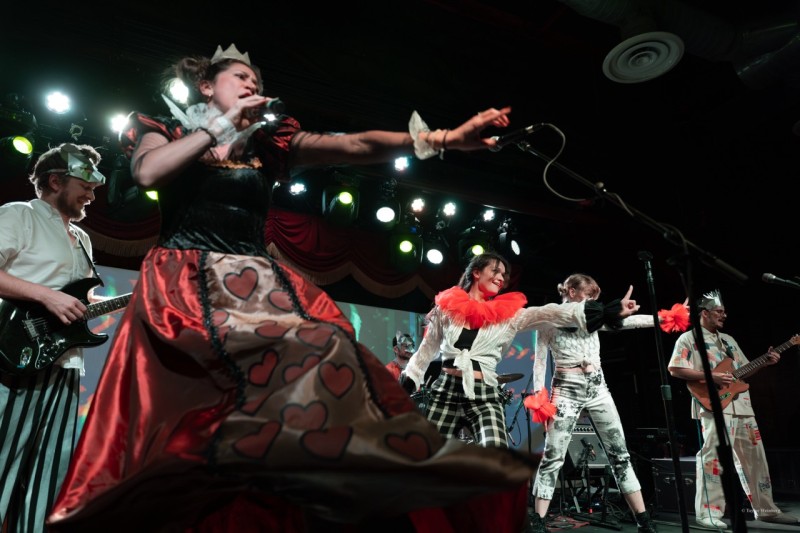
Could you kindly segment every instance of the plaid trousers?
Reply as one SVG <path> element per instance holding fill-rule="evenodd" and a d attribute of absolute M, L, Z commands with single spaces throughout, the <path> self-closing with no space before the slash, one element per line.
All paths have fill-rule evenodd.
<path fill-rule="evenodd" d="M 471 432 L 477 444 L 486 447 L 490 446 L 507 448 L 508 444 L 505 420 L 505 406 L 501 397 L 500 388 L 487 385 L 481 380 L 475 380 L 474 390 L 476 398 L 472 399 L 467 398 L 464 392 L 461 378 L 442 372 L 430 387 L 428 406 L 426 416 L 439 430 L 442 435 L 448 438 L 456 438 L 462 427 L 466 426 Z"/>

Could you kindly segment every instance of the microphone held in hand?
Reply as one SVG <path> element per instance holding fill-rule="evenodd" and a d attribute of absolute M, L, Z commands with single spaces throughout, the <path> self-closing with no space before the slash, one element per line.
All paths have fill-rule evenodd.
<path fill-rule="evenodd" d="M 267 102 L 266 107 L 266 112 L 271 113 L 277 115 L 285 114 L 286 110 L 285 104 L 278 98 L 273 98 Z"/>
<path fill-rule="evenodd" d="M 762 281 L 772 284 L 780 285 L 797 289 L 800 289 L 800 283 L 793 281 L 780 278 L 770 273 L 764 273 L 762 276 Z"/>
<path fill-rule="evenodd" d="M 495 136 L 491 138 L 495 140 L 495 145 L 489 148 L 489 150 L 495 152 L 499 151 L 506 146 L 510 144 L 514 144 L 520 142 L 528 136 L 544 128 L 546 124 L 542 123 L 534 124 L 513 132 L 500 136 Z"/>
<path fill-rule="evenodd" d="M 252 120 L 259 120 L 263 118 L 265 114 L 281 115 L 285 114 L 286 108 L 285 104 L 278 98 L 272 98 L 263 105 L 251 108 L 246 111 L 246 116 Z"/>

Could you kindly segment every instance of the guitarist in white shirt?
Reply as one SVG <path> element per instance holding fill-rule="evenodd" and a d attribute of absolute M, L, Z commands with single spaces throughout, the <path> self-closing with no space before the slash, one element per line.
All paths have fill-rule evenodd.
<path fill-rule="evenodd" d="M 105 182 L 105 178 L 97 169 L 101 156 L 92 146 L 65 143 L 44 153 L 37 159 L 30 180 L 35 187 L 38 198 L 27 202 L 11 202 L 0 207 L 0 298 L 40 304 L 65 325 L 81 319 L 88 308 L 81 300 L 58 289 L 71 282 L 92 276 L 91 245 L 88 235 L 73 223 L 85 218 L 85 208 L 95 197 L 94 189 Z M 84 371 L 81 348 L 68 350 L 53 363 L 33 374 L 22 376 L 0 371 L 0 522 L 8 533 L 45 532 L 45 519 L 65 476 L 77 436 L 77 429 L 80 377 Z"/>
<path fill-rule="evenodd" d="M 717 451 L 719 444 L 712 411 L 703 406 L 706 402 L 701 394 L 704 388 L 696 386 L 705 379 L 700 352 L 695 342 L 694 330 L 690 329 L 677 339 L 668 367 L 670 375 L 688 381 L 693 392 L 692 417 L 700 422 L 703 444 L 696 456 L 696 484 L 695 507 L 696 522 L 702 526 L 723 529 L 728 526 L 722 520 L 726 504 L 720 476 L 720 463 Z M 774 503 L 768 466 L 763 444 L 747 388 L 737 395 L 724 396 L 723 415 L 727 427 L 739 479 L 751 502 L 755 518 L 760 521 L 784 524 L 798 524 L 798 517 L 780 511 Z M 735 370 L 749 363 L 738 344 L 731 336 L 721 332 L 727 315 L 719 291 L 704 294 L 698 303 L 699 319 L 715 386 L 722 390 L 735 384 Z M 772 365 L 780 360 L 779 350 L 770 348 L 763 358 L 763 365 Z M 721 365 L 726 371 L 714 370 Z"/>

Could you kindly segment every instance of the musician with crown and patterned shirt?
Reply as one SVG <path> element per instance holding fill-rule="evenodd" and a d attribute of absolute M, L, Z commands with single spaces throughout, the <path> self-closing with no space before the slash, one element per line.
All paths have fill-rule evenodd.
<path fill-rule="evenodd" d="M 52 363 L 37 365 L 35 349 L 24 348 L 13 352 L 5 344 L 17 345 L 22 339 L 30 339 L 31 333 L 13 327 L 8 323 L 23 314 L 16 309 L 40 309 L 43 325 L 52 320 L 53 328 L 74 324 L 84 319 L 88 302 L 100 300 L 91 293 L 76 295 L 60 290 L 63 286 L 91 277 L 93 272 L 90 262 L 92 250 L 89 235 L 75 224 L 86 216 L 85 208 L 95 199 L 95 189 L 105 182 L 105 178 L 96 168 L 102 157 L 92 146 L 64 143 L 41 154 L 36 161 L 29 179 L 35 188 L 37 198 L 27 202 L 10 202 L 0 207 L 0 339 L 4 346 L 0 351 L 4 361 L 16 361 L 16 366 L 0 372 L 0 446 L 0 521 L 5 523 L 4 532 L 40 532 L 45 530 L 45 518 L 66 474 L 75 443 L 81 378 L 84 373 L 83 353 L 79 346 L 54 355 Z"/>
<path fill-rule="evenodd" d="M 775 348 L 770 347 L 758 360 L 748 361 L 738 344 L 732 336 L 722 332 L 727 315 L 719 290 L 715 290 L 704 294 L 697 304 L 705 349 L 715 387 L 718 392 L 738 476 L 751 504 L 756 520 L 782 524 L 798 524 L 798 518 L 788 513 L 784 513 L 774 504 L 769 471 L 764 446 L 747 389 L 739 379 L 744 376 L 739 370 L 747 368 L 746 374 L 750 375 L 764 366 L 778 364 L 781 351 L 798 343 L 795 339 Z M 719 441 L 704 372 L 694 330 L 690 329 L 677 338 L 668 367 L 670 375 L 687 381 L 692 397 L 692 418 L 697 420 L 700 426 L 703 443 L 696 455 L 695 521 L 700 525 L 722 530 L 728 526 L 722 519 L 727 507 L 721 477 L 721 466 L 717 450 Z"/>

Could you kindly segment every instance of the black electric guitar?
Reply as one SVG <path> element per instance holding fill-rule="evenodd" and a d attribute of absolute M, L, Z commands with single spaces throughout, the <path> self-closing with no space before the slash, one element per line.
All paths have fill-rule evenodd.
<path fill-rule="evenodd" d="M 100 283 L 99 278 L 86 278 L 68 284 L 59 290 L 82 301 L 88 308 L 83 318 L 68 325 L 64 324 L 41 304 L 24 301 L 0 299 L 0 373 L 23 375 L 34 374 L 51 364 L 70 348 L 82 346 L 96 346 L 108 341 L 108 334 L 95 334 L 88 328 L 88 320 L 110 313 L 125 307 L 130 299 L 131 293 L 92 304 L 88 303 L 87 295 L 91 289 Z"/>
<path fill-rule="evenodd" d="M 714 372 L 729 371 L 733 376 L 733 381 L 727 386 L 714 385 L 718 392 L 720 403 L 723 409 L 734 400 L 739 393 L 749 389 L 749 384 L 742 380 L 767 363 L 770 352 L 768 352 L 737 369 L 733 369 L 733 359 L 727 357 L 714 368 Z M 695 381 L 687 381 L 687 385 L 692 396 L 707 410 L 712 410 L 712 406 L 706 380 L 697 380 Z M 800 344 L 800 335 L 794 335 L 790 340 L 774 348 L 779 354 L 791 347 Z"/>

